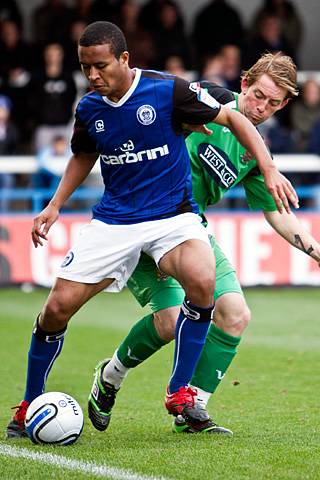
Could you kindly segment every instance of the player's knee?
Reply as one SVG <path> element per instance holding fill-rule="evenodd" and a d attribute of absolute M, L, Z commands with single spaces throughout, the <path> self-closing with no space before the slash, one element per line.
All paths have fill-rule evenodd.
<path fill-rule="evenodd" d="M 208 306 L 211 302 L 214 291 L 215 279 L 214 272 L 208 272 L 202 275 L 195 278 L 191 278 L 187 289 L 185 289 L 187 298 L 194 304 L 201 306 Z"/>
<path fill-rule="evenodd" d="M 65 328 L 70 318 L 70 315 L 67 309 L 64 305 L 62 301 L 57 298 L 52 298 L 48 300 L 43 309 L 40 316 L 40 325 L 43 330 L 48 331 L 57 331 L 61 330 Z"/>
<path fill-rule="evenodd" d="M 154 313 L 154 323 L 158 334 L 162 340 L 169 342 L 174 338 L 175 332 L 175 328 L 177 319 L 179 312 L 179 308 L 175 307 Z"/>
<path fill-rule="evenodd" d="M 251 313 L 250 309 L 246 306 L 242 308 L 242 309 L 237 316 L 237 318 L 235 320 L 235 326 L 239 331 L 241 333 L 246 329 L 250 321 L 251 317 Z"/>
<path fill-rule="evenodd" d="M 251 312 L 247 305 L 244 305 L 242 308 L 232 312 L 227 312 L 226 314 L 219 317 L 216 322 L 217 326 L 223 330 L 235 336 L 241 336 L 244 331 L 247 327 L 251 319 Z"/>

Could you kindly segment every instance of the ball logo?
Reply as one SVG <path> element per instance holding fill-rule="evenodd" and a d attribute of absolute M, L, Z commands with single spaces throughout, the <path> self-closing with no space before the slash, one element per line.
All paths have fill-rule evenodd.
<path fill-rule="evenodd" d="M 74 253 L 71 251 L 70 251 L 65 258 L 62 263 L 61 266 L 63 268 L 67 266 L 73 261 L 74 257 Z"/>
<path fill-rule="evenodd" d="M 65 407 L 67 406 L 67 402 L 64 400 L 60 400 L 58 403 L 59 406 L 64 408 Z"/>
<path fill-rule="evenodd" d="M 155 121 L 156 117 L 156 113 L 154 108 L 150 105 L 143 105 L 142 107 L 141 105 L 137 111 L 137 118 L 140 123 L 144 125 L 149 125 L 151 124 Z"/>

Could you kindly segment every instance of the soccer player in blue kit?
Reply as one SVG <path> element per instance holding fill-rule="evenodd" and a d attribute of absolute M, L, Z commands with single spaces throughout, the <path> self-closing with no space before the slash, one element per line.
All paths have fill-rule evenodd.
<path fill-rule="evenodd" d="M 130 68 L 125 38 L 117 26 L 108 22 L 94 22 L 85 29 L 79 41 L 79 58 L 82 69 L 93 90 L 81 99 L 76 110 L 74 132 L 71 142 L 73 154 L 55 194 L 49 204 L 34 220 L 32 238 L 35 248 L 43 244 L 51 227 L 58 218 L 60 208 L 90 172 L 99 156 L 105 190 L 100 202 L 93 207 L 93 220 L 82 229 L 78 241 L 67 254 L 46 302 L 36 320 L 29 349 L 27 380 L 24 398 L 7 428 L 7 437 L 25 437 L 24 420 L 26 410 L 31 401 L 44 391 L 46 380 L 53 364 L 61 351 L 68 321 L 88 300 L 101 291 L 120 291 L 136 267 L 142 251 L 153 258 L 162 272 L 177 279 L 185 291 L 185 298 L 177 322 L 174 364 L 166 395 L 166 409 L 173 415 L 182 415 L 189 426 L 209 421 L 208 413 L 195 399 L 188 385 L 203 346 L 214 308 L 215 261 L 206 231 L 202 225 L 197 206 L 192 197 L 191 177 L 189 159 L 182 131 L 185 123 L 200 129 L 203 124 L 213 121 L 228 127 L 255 158 L 278 205 L 288 208 L 288 199 L 296 206 L 297 200 L 292 186 L 276 169 L 259 134 L 248 120 L 239 113 L 222 106 L 197 84 L 190 84 L 180 78 L 158 72 Z M 89 416 L 94 427 L 99 430 L 105 430 L 110 420 L 103 367 L 96 373 L 88 405 Z"/>

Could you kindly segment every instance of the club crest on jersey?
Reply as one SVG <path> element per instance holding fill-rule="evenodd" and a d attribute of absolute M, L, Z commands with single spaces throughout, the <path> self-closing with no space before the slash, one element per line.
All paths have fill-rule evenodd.
<path fill-rule="evenodd" d="M 253 155 L 248 151 L 247 151 L 240 156 L 241 160 L 242 163 L 246 164 L 250 162 L 250 161 L 254 159 Z"/>
<path fill-rule="evenodd" d="M 105 129 L 103 120 L 97 120 L 95 121 L 95 125 L 96 133 L 97 133 L 105 131 Z"/>
<path fill-rule="evenodd" d="M 67 266 L 73 261 L 74 257 L 74 254 L 71 250 L 66 256 L 61 265 L 61 268 L 63 268 Z"/>
<path fill-rule="evenodd" d="M 155 121 L 156 117 L 156 112 L 154 108 L 150 105 L 143 105 L 138 108 L 136 115 L 139 122 L 144 125 L 149 125 L 151 124 Z"/>

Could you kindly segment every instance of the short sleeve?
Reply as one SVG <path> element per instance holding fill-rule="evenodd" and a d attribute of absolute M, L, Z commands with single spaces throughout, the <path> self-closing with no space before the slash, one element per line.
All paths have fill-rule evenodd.
<path fill-rule="evenodd" d="M 259 169 L 254 169 L 245 177 L 242 183 L 244 187 L 249 208 L 252 210 L 273 211 L 277 210 L 276 205 L 272 196 L 268 191 L 265 185 L 263 177 L 258 170 Z"/>
<path fill-rule="evenodd" d="M 71 149 L 73 154 L 77 154 L 82 153 L 92 154 L 97 152 L 95 141 L 89 136 L 87 129 L 84 123 L 80 119 L 78 114 L 76 112 L 75 116 L 75 120 L 72 138 L 71 139 Z"/>
<path fill-rule="evenodd" d="M 188 123 L 193 125 L 200 124 L 204 124 L 213 121 L 220 111 L 221 107 L 220 103 L 212 96 L 209 93 L 207 89 L 201 87 L 200 83 L 196 82 L 190 83 L 178 77 L 175 78 L 173 105 L 173 115 L 174 121 L 181 125 L 183 123 Z"/>

